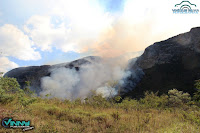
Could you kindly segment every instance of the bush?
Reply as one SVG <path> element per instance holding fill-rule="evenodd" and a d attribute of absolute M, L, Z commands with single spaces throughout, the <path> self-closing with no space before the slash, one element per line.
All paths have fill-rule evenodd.
<path fill-rule="evenodd" d="M 85 99 L 85 103 L 91 105 L 96 108 L 97 106 L 97 108 L 100 107 L 105 107 L 103 108 L 110 107 L 111 106 L 110 102 L 105 98 L 104 99 L 101 95 L 97 95 L 96 94 L 92 95 L 90 97 L 86 98 Z"/>
<path fill-rule="evenodd" d="M 0 80 L 0 103 L 5 104 L 9 103 L 13 101 L 15 97 L 15 96 L 12 94 L 17 92 L 19 93 L 23 91 L 20 88 L 20 86 L 15 78 L 11 78 L 5 77 L 6 78 L 1 77 Z"/>
<path fill-rule="evenodd" d="M 140 105 L 138 101 L 137 100 L 129 99 L 131 98 L 127 98 L 123 99 L 121 103 L 118 104 L 119 107 L 126 110 L 127 111 L 132 109 L 136 109 L 136 110 L 140 108 Z"/>
<path fill-rule="evenodd" d="M 31 82 L 29 81 L 25 81 L 25 85 L 24 89 L 23 89 L 25 94 L 29 96 L 31 96 L 35 93 L 32 91 L 31 92 L 30 85 L 31 87 Z"/>
<path fill-rule="evenodd" d="M 18 100 L 20 104 L 21 105 L 25 107 L 29 105 L 30 104 L 31 104 L 37 100 L 38 99 L 34 98 L 22 96 L 21 98 L 20 96 Z"/>
<path fill-rule="evenodd" d="M 144 106 L 142 107 L 153 108 L 162 108 L 166 107 L 166 106 L 168 102 L 168 97 L 167 95 L 163 95 L 159 97 L 158 94 L 158 92 L 156 93 L 151 92 L 151 93 L 147 91 L 146 93 L 145 91 L 145 97 L 142 99 L 140 99 L 140 104 L 141 102 Z"/>
<path fill-rule="evenodd" d="M 5 90 L 6 93 L 14 93 L 20 90 L 20 86 L 16 79 L 15 78 L 1 77 L 0 80 L 0 89 L 1 87 L 4 91 Z"/>
<path fill-rule="evenodd" d="M 0 88 L 0 103 L 5 104 L 12 102 L 14 100 L 14 96 L 9 94 L 7 94 L 4 92 L 6 91 Z"/>
<path fill-rule="evenodd" d="M 15 78 L 1 77 L 0 80 L 0 102 L 4 104 L 12 102 L 15 98 L 17 99 L 17 103 L 19 103 L 21 105 L 25 107 L 30 104 L 34 102 L 35 100 L 36 102 L 36 98 L 27 97 L 32 94 L 28 87 L 25 88 L 26 92 L 26 93 L 28 96 L 26 96 L 23 90 L 19 88 L 21 87 L 20 86 L 19 84 Z M 29 82 L 27 82 L 28 84 L 26 85 L 30 85 Z"/>
<path fill-rule="evenodd" d="M 99 122 L 105 122 L 109 120 L 111 118 L 107 115 L 109 114 L 101 113 L 96 113 L 98 114 L 94 114 L 92 117 L 92 119 L 97 120 Z"/>
<path fill-rule="evenodd" d="M 122 101 L 122 100 L 121 96 L 117 96 L 115 97 L 114 98 L 115 102 L 118 103 Z"/>
<path fill-rule="evenodd" d="M 194 93 L 193 99 L 198 102 L 200 102 L 200 80 L 196 80 L 194 85 L 197 90 L 198 91 Z"/>
<path fill-rule="evenodd" d="M 190 103 L 191 99 L 190 94 L 186 93 L 181 92 L 183 91 L 178 91 L 177 89 L 173 89 L 168 91 L 169 99 L 169 106 L 175 107 L 179 107 L 183 105 L 186 105 L 189 101 Z"/>

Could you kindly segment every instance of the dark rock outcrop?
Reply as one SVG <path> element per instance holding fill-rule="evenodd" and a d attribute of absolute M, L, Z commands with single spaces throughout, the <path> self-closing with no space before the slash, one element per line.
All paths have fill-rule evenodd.
<path fill-rule="evenodd" d="M 148 91 L 159 92 L 159 94 L 167 93 L 168 90 L 175 88 L 192 94 L 195 92 L 194 85 L 194 81 L 200 78 L 200 27 L 192 28 L 189 32 L 178 35 L 161 42 L 157 42 L 150 46 L 146 48 L 144 52 L 137 60 L 129 69 L 134 70 L 140 68 L 143 70 L 144 74 L 141 79 L 133 89 L 124 95 L 136 98 L 143 96 L 144 92 L 148 90 Z M 130 89 L 132 83 L 136 79 L 129 77 L 126 86 L 124 86 L 125 89 L 128 88 Z"/>
<path fill-rule="evenodd" d="M 40 85 L 41 87 L 41 81 L 40 81 L 42 77 L 49 76 L 51 75 L 51 70 L 63 67 L 71 69 L 76 69 L 74 70 L 79 71 L 79 67 L 82 65 L 90 63 L 99 61 L 100 59 L 100 57 L 92 56 L 90 56 L 80 59 L 67 63 L 58 64 L 54 65 L 47 65 L 39 66 L 21 67 L 17 68 L 10 71 L 5 74 L 4 76 L 16 78 L 19 83 L 22 89 L 23 88 L 25 87 L 25 83 L 26 81 L 30 81 L 31 83 L 31 90 L 33 90 L 37 93 L 39 93 L 41 90 Z"/>

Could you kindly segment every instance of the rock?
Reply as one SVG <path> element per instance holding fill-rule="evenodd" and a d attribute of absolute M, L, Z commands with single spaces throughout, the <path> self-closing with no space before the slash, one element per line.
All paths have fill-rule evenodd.
<path fill-rule="evenodd" d="M 200 27 L 195 27 L 197 28 L 192 28 L 189 32 L 181 34 L 160 42 L 157 42 L 150 46 L 146 48 L 144 52 L 135 62 L 130 65 L 129 70 L 134 70 L 140 68 L 144 72 L 142 77 L 136 86 L 132 87 L 130 91 L 123 96 L 127 96 L 137 98 L 143 96 L 144 92 L 148 90 L 148 91 L 159 92 L 159 94 L 167 93 L 171 89 L 176 88 L 183 91 L 188 92 L 191 94 L 195 93 L 194 82 L 195 80 L 200 79 Z M 129 77 L 127 83 L 123 88 L 130 90 L 131 84 L 137 79 Z M 139 73 L 138 76 L 142 76 Z"/>
<path fill-rule="evenodd" d="M 58 64 L 54 65 L 47 65 L 39 66 L 21 67 L 17 68 L 10 71 L 5 74 L 4 76 L 16 78 L 19 83 L 22 89 L 23 88 L 25 87 L 25 81 L 30 81 L 31 83 L 31 90 L 35 91 L 38 95 L 41 90 L 41 86 L 40 88 L 41 83 L 40 81 L 42 77 L 49 76 L 51 75 L 51 71 L 58 68 L 63 67 L 71 69 L 76 69 L 76 71 L 79 71 L 79 67 L 84 64 L 85 64 L 98 61 L 100 60 L 100 57 L 93 56 L 90 56 L 80 59 L 67 63 Z"/>

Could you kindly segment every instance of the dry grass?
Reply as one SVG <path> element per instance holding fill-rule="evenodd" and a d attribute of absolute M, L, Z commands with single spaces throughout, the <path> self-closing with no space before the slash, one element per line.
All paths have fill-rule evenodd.
<path fill-rule="evenodd" d="M 108 107 L 105 107 L 100 105 L 96 106 L 90 104 L 82 103 L 67 102 L 56 99 L 49 99 L 51 100 L 37 98 L 39 99 L 26 107 L 22 107 L 16 104 L 12 104 L 16 102 L 14 102 L 7 104 L 0 104 L 0 118 L 9 117 L 18 120 L 31 120 L 31 124 L 36 128 L 26 132 L 47 133 L 77 133 L 81 132 L 86 133 L 97 133 L 95 132 L 105 133 L 157 133 L 155 132 L 162 133 L 164 132 L 169 133 L 198 133 L 200 130 L 200 114 L 199 107 L 194 108 L 189 106 L 187 109 L 179 108 L 144 108 L 143 106 L 139 107 L 138 105 L 128 109 L 127 108 L 123 108 L 116 103 Z M 7 129 L 0 126 L 0 132 L 22 132 L 21 129 Z M 134 100 L 132 104 L 137 104 Z"/>

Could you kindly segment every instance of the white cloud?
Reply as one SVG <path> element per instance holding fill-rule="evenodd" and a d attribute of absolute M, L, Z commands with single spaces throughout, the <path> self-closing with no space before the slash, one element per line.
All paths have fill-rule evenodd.
<path fill-rule="evenodd" d="M 48 5 L 53 9 L 49 11 L 51 13 L 44 16 L 34 15 L 25 24 L 24 28 L 28 35 L 33 39 L 34 43 L 44 51 L 45 50 L 51 51 L 52 47 L 55 47 L 65 52 L 72 51 L 80 52 L 82 48 L 86 45 L 93 43 L 97 39 L 101 32 L 110 27 L 112 21 L 112 17 L 107 13 L 105 13 L 98 3 L 92 3 L 89 1 L 76 0 L 74 1 L 68 0 L 64 0 L 56 1 L 52 0 L 53 4 Z"/>
<path fill-rule="evenodd" d="M 141 24 L 139 23 L 149 22 L 152 28 L 151 34 L 150 36 L 154 37 L 155 35 L 162 34 L 162 38 L 156 37 L 160 39 L 157 41 L 160 41 L 167 38 L 180 33 L 189 31 L 192 27 L 199 26 L 199 14 L 173 14 L 172 9 L 175 8 L 175 4 L 179 4 L 182 0 L 175 1 L 173 0 L 166 0 L 162 1 L 158 0 L 153 0 L 149 1 L 143 0 L 138 1 L 132 0 L 127 0 L 124 4 L 124 9 L 123 16 L 122 16 L 129 24 L 134 25 Z M 198 9 L 200 6 L 200 1 L 190 0 L 191 3 L 196 4 Z M 155 39 L 152 40 L 155 41 Z"/>
<path fill-rule="evenodd" d="M 82 52 L 87 52 L 98 55 L 110 57 L 117 56 L 128 52 L 144 50 L 149 45 L 153 44 L 154 42 L 163 40 L 180 33 L 189 31 L 191 27 L 199 26 L 197 19 L 199 15 L 189 14 L 186 15 L 182 14 L 173 14 L 172 9 L 179 1 L 175 2 L 173 0 L 165 1 L 154 0 L 149 2 L 144 0 L 137 1 L 133 0 L 125 0 L 124 5 L 124 9 L 120 15 L 112 14 L 112 12 L 105 12 L 104 7 L 96 0 L 92 1 L 88 0 L 83 1 L 81 0 L 44 0 L 42 5 L 49 5 L 45 7 L 47 11 L 45 15 L 34 15 L 25 23 L 25 30 L 33 40 L 35 44 L 43 50 L 47 50 L 51 51 L 52 47 L 55 47 L 65 52 L 71 51 Z M 191 1 L 199 6 L 200 2 Z"/>
<path fill-rule="evenodd" d="M 174 5 L 181 2 L 181 0 L 174 2 L 174 0 L 166 0 L 162 1 L 156 0 L 150 1 L 142 0 L 138 1 L 132 0 L 125 0 L 123 4 L 123 11 L 116 15 L 112 12 L 106 12 L 103 6 L 99 4 L 99 0 L 92 0 L 94 1 L 86 0 L 43 0 L 42 2 L 38 0 L 29 0 L 29 2 L 23 0 L 22 5 L 33 6 L 37 6 L 42 8 L 40 13 L 33 12 L 33 15 L 25 22 L 24 29 L 27 34 L 32 40 L 28 42 L 29 51 L 32 47 L 32 43 L 43 51 L 51 51 L 53 47 L 60 49 L 65 52 L 72 51 L 83 53 L 84 52 L 97 55 L 111 57 L 120 55 L 129 52 L 144 50 L 149 45 L 153 44 L 154 42 L 163 40 L 180 33 L 188 31 L 193 27 L 199 26 L 198 15 L 190 14 L 185 15 L 183 14 L 173 14 L 172 9 Z M 33 48 L 32 52 L 28 52 L 31 56 L 33 58 L 38 60 L 39 56 L 36 57 L 36 52 Z M 200 6 L 200 2 L 192 0 L 189 2 L 196 4 L 198 8 Z M 25 56 L 21 57 L 11 54 L 21 59 L 25 58 L 30 59 L 30 56 Z"/>
<path fill-rule="evenodd" d="M 120 16 L 112 24 L 110 29 L 107 29 L 104 34 L 102 34 L 94 44 L 88 45 L 86 49 L 93 49 L 94 53 L 95 54 L 107 57 L 115 57 L 124 54 L 128 52 L 139 51 L 143 50 L 147 47 L 155 42 L 161 41 L 176 35 L 184 32 L 188 32 L 192 27 L 200 26 L 199 21 L 199 14 L 173 14 L 172 10 L 174 7 L 174 5 L 181 2 L 175 2 L 171 0 L 167 1 L 160 1 L 156 0 L 150 1 L 142 0 L 138 1 L 132 0 L 126 0 L 124 4 L 124 9 Z M 200 2 L 191 2 L 197 4 L 200 6 Z"/>
<path fill-rule="evenodd" d="M 5 72 L 3 73 L 7 72 L 7 71 L 17 67 L 19 66 L 15 63 L 10 61 L 9 60 L 9 59 L 5 57 L 0 57 L 0 72 Z"/>
<path fill-rule="evenodd" d="M 41 50 L 45 51 L 46 50 L 51 51 L 52 47 L 54 46 L 58 48 L 62 48 L 66 51 L 74 49 L 69 46 L 70 45 L 66 45 L 67 37 L 69 31 L 65 28 L 64 23 L 58 24 L 60 25 L 55 25 L 51 23 L 51 17 L 49 16 L 40 16 L 36 15 L 34 16 L 33 16 L 27 21 L 25 27 L 24 25 L 25 32 L 27 32 L 37 46 L 41 48 Z"/>
<path fill-rule="evenodd" d="M 40 55 L 40 53 L 35 51 L 35 48 L 33 47 L 33 43 L 29 38 L 28 36 L 23 33 L 23 32 L 13 25 L 9 24 L 5 24 L 4 26 L 0 27 L 0 49 L 3 55 L 6 56 L 11 56 L 17 58 L 21 60 L 37 60 L 41 58 Z"/>

